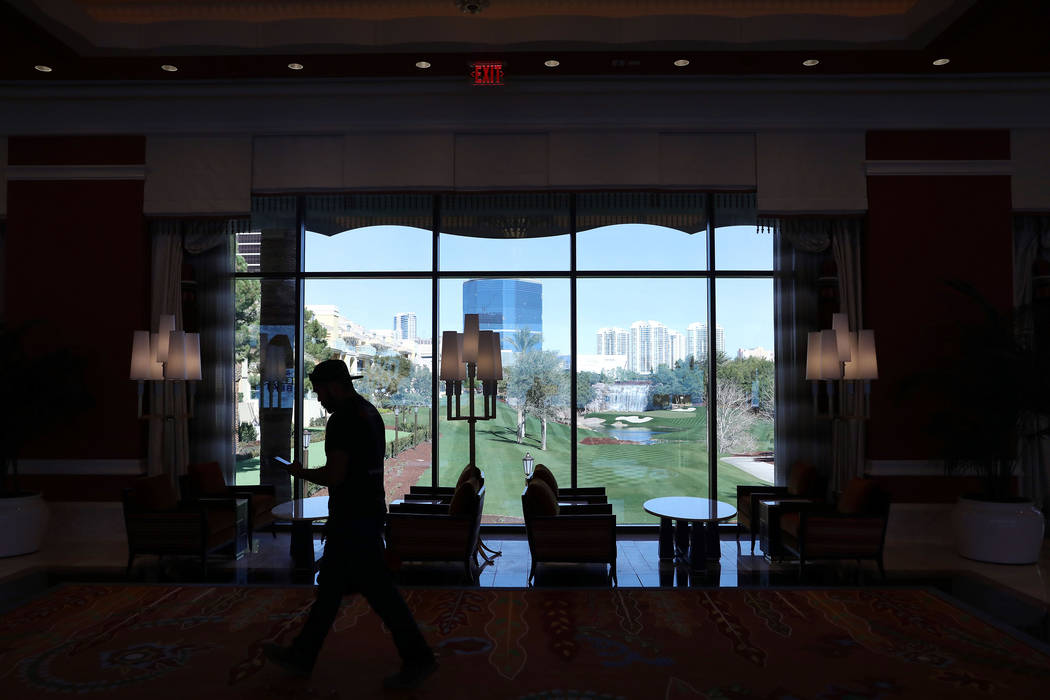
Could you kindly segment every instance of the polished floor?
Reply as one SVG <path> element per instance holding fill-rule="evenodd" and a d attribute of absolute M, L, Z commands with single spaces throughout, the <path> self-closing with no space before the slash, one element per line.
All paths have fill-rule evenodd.
<path fill-rule="evenodd" d="M 950 543 L 931 536 L 931 527 L 922 528 L 921 520 L 891 525 L 885 553 L 886 575 L 883 579 L 873 561 L 826 562 L 809 565 L 801 576 L 795 561 L 770 561 L 757 546 L 752 554 L 748 538 L 737 542 L 731 530 L 721 534 L 721 556 L 700 571 L 659 557 L 656 533 L 619 534 L 616 585 L 621 587 L 884 586 L 933 586 L 1012 627 L 1038 639 L 1050 641 L 1050 546 L 1045 546 L 1039 563 L 1021 566 L 993 565 L 964 559 L 955 554 Z M 129 574 L 125 573 L 127 550 L 119 504 L 53 504 L 48 537 L 40 552 L 0 560 L 0 610 L 55 584 L 66 581 L 198 582 L 248 584 L 312 585 L 313 574 L 292 568 L 289 532 L 255 534 L 251 551 L 238 558 L 220 554 L 210 557 L 206 572 L 195 557 L 138 556 Z M 486 545 L 503 553 L 481 568 L 475 585 L 501 587 L 526 587 L 531 564 L 526 537 L 505 529 L 484 532 Z M 605 566 L 548 564 L 539 567 L 534 586 L 613 586 Z M 462 565 L 406 563 L 397 574 L 403 586 L 467 586 Z M 323 550 L 319 535 L 314 537 L 315 556 Z"/>

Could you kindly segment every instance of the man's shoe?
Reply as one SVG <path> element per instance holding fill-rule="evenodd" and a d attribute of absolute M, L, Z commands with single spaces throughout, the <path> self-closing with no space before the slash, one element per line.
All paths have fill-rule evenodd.
<path fill-rule="evenodd" d="M 424 680 L 438 669 L 438 663 L 434 658 L 427 661 L 403 665 L 400 671 L 385 678 L 384 687 L 388 689 L 414 689 L 420 686 Z"/>
<path fill-rule="evenodd" d="M 312 670 L 313 664 L 306 661 L 296 654 L 292 647 L 285 647 L 271 642 L 267 642 L 262 645 L 263 652 L 267 659 L 287 671 L 295 675 L 302 676 L 309 676 Z"/>

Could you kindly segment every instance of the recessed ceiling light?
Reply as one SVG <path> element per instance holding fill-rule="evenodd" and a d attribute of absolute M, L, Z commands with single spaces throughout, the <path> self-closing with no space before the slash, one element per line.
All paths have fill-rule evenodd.
<path fill-rule="evenodd" d="M 303 70 L 304 66 L 302 64 L 298 63 L 289 63 L 287 67 L 292 70 Z"/>
<path fill-rule="evenodd" d="M 431 63 L 427 61 L 417 61 L 415 64 L 416 67 L 422 69 L 426 69 L 431 67 Z"/>
<path fill-rule="evenodd" d="M 161 66 L 161 70 L 168 72 L 175 72 L 179 70 L 175 65 L 169 64 L 165 64 Z"/>
<path fill-rule="evenodd" d="M 557 67 L 560 65 L 560 61 L 553 59 L 549 59 L 544 62 L 544 66 L 551 68 Z"/>
<path fill-rule="evenodd" d="M 947 58 L 940 58 L 933 61 L 932 64 L 935 66 L 942 66 L 948 64 L 951 60 Z"/>
<path fill-rule="evenodd" d="M 52 72 L 53 69 L 49 66 L 45 65 L 35 65 L 34 67 L 36 71 L 43 72 Z"/>
<path fill-rule="evenodd" d="M 802 62 L 802 65 L 808 67 L 812 67 L 817 65 L 821 62 L 817 59 L 807 59 Z"/>
<path fill-rule="evenodd" d="M 680 67 L 684 67 L 689 65 L 690 61 L 686 59 L 678 59 L 673 62 L 675 66 Z"/>

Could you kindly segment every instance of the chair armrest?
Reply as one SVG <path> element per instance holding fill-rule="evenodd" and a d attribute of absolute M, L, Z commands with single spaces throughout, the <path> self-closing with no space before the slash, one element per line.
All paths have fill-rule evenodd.
<path fill-rule="evenodd" d="M 576 504 L 560 506 L 558 515 L 553 517 L 567 517 L 579 515 L 612 515 L 612 504 L 604 503 L 593 503 L 591 504 Z"/>
<path fill-rule="evenodd" d="M 604 486 L 598 487 L 559 487 L 558 491 L 559 495 L 590 496 L 606 496 L 606 491 Z"/>
<path fill-rule="evenodd" d="M 585 504 L 589 503 L 598 504 L 602 504 L 607 503 L 608 499 L 605 495 L 586 494 L 581 494 L 569 491 L 559 490 L 557 497 L 558 502 L 571 502 Z"/>
<path fill-rule="evenodd" d="M 235 496 L 241 493 L 250 494 L 267 495 L 276 496 L 276 486 L 273 484 L 262 484 L 258 485 L 237 485 L 229 487 Z"/>
<path fill-rule="evenodd" d="M 767 506 L 770 511 L 775 511 L 782 515 L 786 513 L 835 513 L 835 506 L 827 502 L 809 499 L 800 499 L 777 499 L 776 505 Z M 775 500 L 773 499 L 759 499 L 762 500 Z"/>
<path fill-rule="evenodd" d="M 443 515 L 448 516 L 449 506 L 447 503 L 434 504 L 413 502 L 395 502 L 389 504 L 389 513 L 409 513 L 439 515 Z"/>
<path fill-rule="evenodd" d="M 446 487 L 440 486 L 436 487 L 415 485 L 410 487 L 409 494 L 433 494 L 448 495 L 450 496 L 454 494 L 454 487 Z"/>
<path fill-rule="evenodd" d="M 424 502 L 428 501 L 439 500 L 447 504 L 450 502 L 453 494 L 440 494 L 434 493 L 430 494 L 414 493 L 408 493 L 403 495 L 402 500 L 404 502 Z"/>
<path fill-rule="evenodd" d="M 224 508 L 236 509 L 238 500 L 246 497 L 232 495 L 230 496 L 224 496 L 220 497 L 216 496 L 201 497 L 193 501 L 192 504 L 203 509 L 226 509 Z"/>

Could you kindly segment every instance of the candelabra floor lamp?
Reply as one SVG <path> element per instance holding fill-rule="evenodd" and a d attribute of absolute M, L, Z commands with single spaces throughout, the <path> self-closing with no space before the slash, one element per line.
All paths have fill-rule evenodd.
<path fill-rule="evenodd" d="M 843 313 L 833 314 L 833 328 L 809 333 L 807 340 L 806 379 L 813 382 L 814 410 L 818 416 L 830 418 L 834 423 L 832 433 L 834 462 L 838 467 L 833 483 L 842 481 L 847 477 L 858 476 L 861 471 L 856 463 L 857 459 L 863 460 L 863 422 L 870 417 L 870 388 L 872 380 L 878 379 L 878 369 L 873 330 L 849 331 L 848 316 Z M 818 387 L 820 381 L 826 382 L 827 412 L 822 414 L 819 407 L 820 397 Z M 851 439 L 856 439 L 857 443 L 845 458 Z M 862 385 L 863 398 L 857 396 L 858 384 Z"/>
<path fill-rule="evenodd" d="M 444 331 L 442 337 L 440 379 L 445 381 L 446 405 L 446 417 L 448 421 L 466 421 L 468 426 L 468 464 L 476 466 L 476 422 L 495 419 L 497 410 L 496 382 L 502 378 L 500 333 L 479 330 L 479 316 L 475 314 L 464 314 L 464 332 Z M 477 552 L 488 564 L 503 553 L 486 546 L 479 536 Z M 480 415 L 476 410 L 475 394 L 478 380 L 481 388 L 482 408 Z M 463 415 L 463 404 L 461 397 L 463 381 L 467 381 L 467 414 Z"/>
<path fill-rule="evenodd" d="M 133 333 L 130 373 L 130 380 L 137 381 L 138 389 L 137 412 L 140 419 L 158 418 L 166 424 L 163 432 L 168 434 L 169 470 L 174 474 L 177 460 L 175 423 L 178 418 L 192 418 L 196 384 L 202 377 L 199 334 L 174 330 L 174 315 L 161 315 L 157 331 L 137 330 Z M 146 381 L 153 382 L 162 382 L 161 413 L 143 413 L 142 404 Z M 181 413 L 175 405 L 175 392 L 176 382 L 183 382 L 187 389 L 187 410 Z"/>

